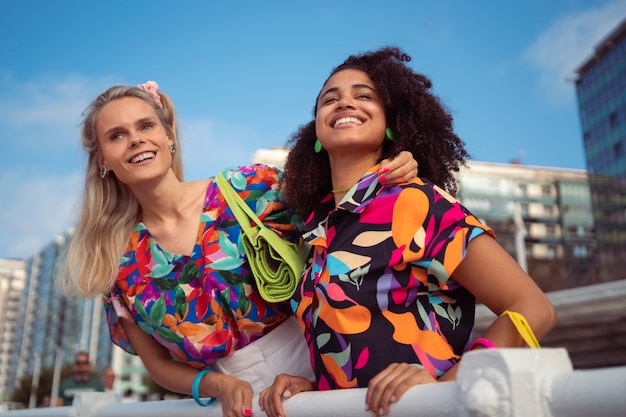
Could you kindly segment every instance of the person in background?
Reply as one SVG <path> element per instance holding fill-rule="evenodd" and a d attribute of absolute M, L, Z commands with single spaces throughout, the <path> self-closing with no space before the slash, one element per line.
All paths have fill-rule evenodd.
<path fill-rule="evenodd" d="M 96 375 L 92 373 L 92 366 L 90 362 L 88 353 L 84 351 L 80 351 L 75 354 L 74 370 L 73 375 L 61 380 L 59 387 L 57 403 L 58 406 L 68 406 L 72 404 L 75 395 L 80 392 L 104 392 L 104 386 L 102 380 Z"/>
<path fill-rule="evenodd" d="M 103 382 L 105 392 L 117 392 L 114 388 L 116 375 L 112 368 L 111 367 L 107 367 L 102 371 L 101 376 L 101 378 Z"/>
<path fill-rule="evenodd" d="M 98 96 L 86 110 L 82 133 L 82 144 L 88 156 L 81 217 L 69 247 L 63 275 L 87 298 L 103 294 L 112 341 L 129 352 L 138 354 L 154 381 L 170 391 L 193 395 L 198 404 L 207 405 L 219 398 L 224 416 L 250 416 L 253 394 L 270 384 L 281 371 L 312 378 L 306 345 L 288 303 L 268 303 L 259 296 L 240 242 L 241 229 L 212 178 L 186 182 L 182 178 L 181 146 L 177 132 L 175 111 L 170 99 L 153 81 L 139 86 L 113 86 Z M 262 221 L 286 239 L 296 242 L 300 240 L 300 224 L 293 211 L 286 206 L 278 189 L 283 174 L 274 167 L 258 164 L 228 169 L 225 174 L 233 187 Z M 380 174 L 394 184 L 416 176 L 416 163 L 406 151 L 399 157 L 381 164 Z M 205 402 L 199 397 L 214 397 Z"/>
<path fill-rule="evenodd" d="M 44 408 L 50 407 L 51 405 L 50 400 L 51 402 L 51 398 L 50 395 L 44 395 L 40 404 L 39 407 Z"/>
<path fill-rule="evenodd" d="M 316 98 L 314 119 L 292 135 L 282 188 L 289 204 L 306 220 L 302 236 L 314 251 L 291 303 L 308 343 L 315 380 L 280 374 L 273 385 L 260 393 L 259 404 L 269 417 L 285 416 L 282 400 L 303 391 L 367 387 L 365 408 L 375 416 L 386 415 L 392 405 L 413 385 L 454 380 L 459 363 L 468 348 L 520 347 L 525 344 L 508 315 L 509 310 L 523 315 L 539 340 L 555 325 L 556 313 L 548 298 L 497 242 L 494 233 L 451 196 L 457 190 L 453 174 L 463 166 L 468 155 L 460 138 L 453 132 L 452 118 L 431 90 L 431 81 L 406 65 L 411 58 L 398 48 L 390 47 L 350 57 L 331 72 Z M 380 161 L 399 149 L 409 149 L 419 164 L 420 177 L 399 185 L 383 184 L 377 177 Z M 478 341 L 472 342 L 476 298 L 481 301 L 498 316 Z"/>

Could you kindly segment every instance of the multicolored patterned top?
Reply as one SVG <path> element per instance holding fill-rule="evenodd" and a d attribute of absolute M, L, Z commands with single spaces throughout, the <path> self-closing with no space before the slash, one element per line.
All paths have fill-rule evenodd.
<path fill-rule="evenodd" d="M 143 224 L 137 224 L 133 231 L 128 245 L 120 263 L 119 275 L 110 295 L 104 298 L 105 308 L 112 341 L 128 352 L 135 353 L 119 322 L 120 316 L 135 320 L 142 329 L 170 351 L 174 357 L 198 368 L 203 368 L 218 358 L 228 356 L 267 333 L 292 314 L 288 303 L 270 304 L 263 300 L 256 291 L 240 239 L 241 229 L 215 183 L 211 181 L 207 189 L 195 247 L 191 256 L 169 253 L 161 248 Z M 277 190 L 282 174 L 279 170 L 263 165 L 254 165 L 226 171 L 231 185 L 265 224 L 292 241 L 300 241 L 300 230 L 295 213 L 286 209 Z"/>
<path fill-rule="evenodd" d="M 304 331 L 320 390 L 343 388 L 366 387 L 372 378 L 392 363 L 406 362 L 421 367 L 435 377 L 442 375 L 459 360 L 470 338 L 474 322 L 475 297 L 450 276 L 464 257 L 469 241 L 486 231 L 495 238 L 493 231 L 482 224 L 451 196 L 430 182 L 418 178 L 400 186 L 381 187 L 374 166 L 348 193 L 336 208 L 333 195 L 329 195 L 316 207 L 304 227 L 304 239 L 313 246 L 313 257 L 307 265 L 299 288 L 292 300 L 292 306 Z"/>

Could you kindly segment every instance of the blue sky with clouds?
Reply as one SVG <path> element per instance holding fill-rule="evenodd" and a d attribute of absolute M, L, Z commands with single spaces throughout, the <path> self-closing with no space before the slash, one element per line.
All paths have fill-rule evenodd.
<path fill-rule="evenodd" d="M 249 163 L 256 149 L 283 145 L 296 127 L 310 120 L 314 98 L 332 67 L 351 54 L 391 44 L 398 45 L 413 57 L 412 68 L 432 78 L 434 89 L 454 115 L 456 132 L 462 137 L 475 160 L 501 163 L 520 158 L 523 164 L 582 169 L 585 165 L 574 85 L 570 80 L 576 68 L 592 53 L 593 47 L 626 16 L 626 0 L 574 0 L 478 1 L 454 0 L 358 1 L 206 1 L 112 0 L 93 2 L 73 0 L 0 0 L 0 257 L 28 257 L 73 224 L 86 160 L 78 144 L 81 112 L 95 96 L 112 84 L 135 84 L 155 79 L 177 104 L 187 179 L 210 177 L 224 167 Z"/>

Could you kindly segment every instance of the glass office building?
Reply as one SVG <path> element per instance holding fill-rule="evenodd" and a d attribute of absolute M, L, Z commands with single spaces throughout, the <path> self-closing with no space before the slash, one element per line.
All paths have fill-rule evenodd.
<path fill-rule="evenodd" d="M 626 271 L 621 264 L 626 250 L 626 19 L 596 46 L 590 56 L 576 71 L 576 86 L 583 140 L 592 198 L 600 263 L 598 274 L 600 282 L 626 278 Z"/>

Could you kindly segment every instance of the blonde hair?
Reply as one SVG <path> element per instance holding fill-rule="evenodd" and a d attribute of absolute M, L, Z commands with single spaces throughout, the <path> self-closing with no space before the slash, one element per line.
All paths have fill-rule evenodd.
<path fill-rule="evenodd" d="M 83 295 L 90 298 L 109 293 L 115 283 L 118 274 L 120 258 L 129 240 L 132 230 L 141 217 L 141 207 L 129 188 L 118 180 L 112 172 L 104 178 L 99 176 L 98 151 L 96 129 L 97 116 L 104 106 L 114 100 L 126 97 L 136 97 L 150 104 L 155 110 L 169 137 L 173 140 L 176 151 L 172 156 L 172 169 L 177 178 L 182 181 L 182 162 L 176 124 L 176 116 L 172 102 L 166 94 L 158 92 L 161 99 L 162 108 L 149 93 L 136 87 L 122 86 L 113 86 L 97 97 L 83 113 L 84 117 L 82 129 L 82 146 L 88 155 L 81 211 L 77 226 L 68 248 L 65 262 L 60 276 L 62 284 L 66 293 L 73 293 L 76 289 Z"/>

